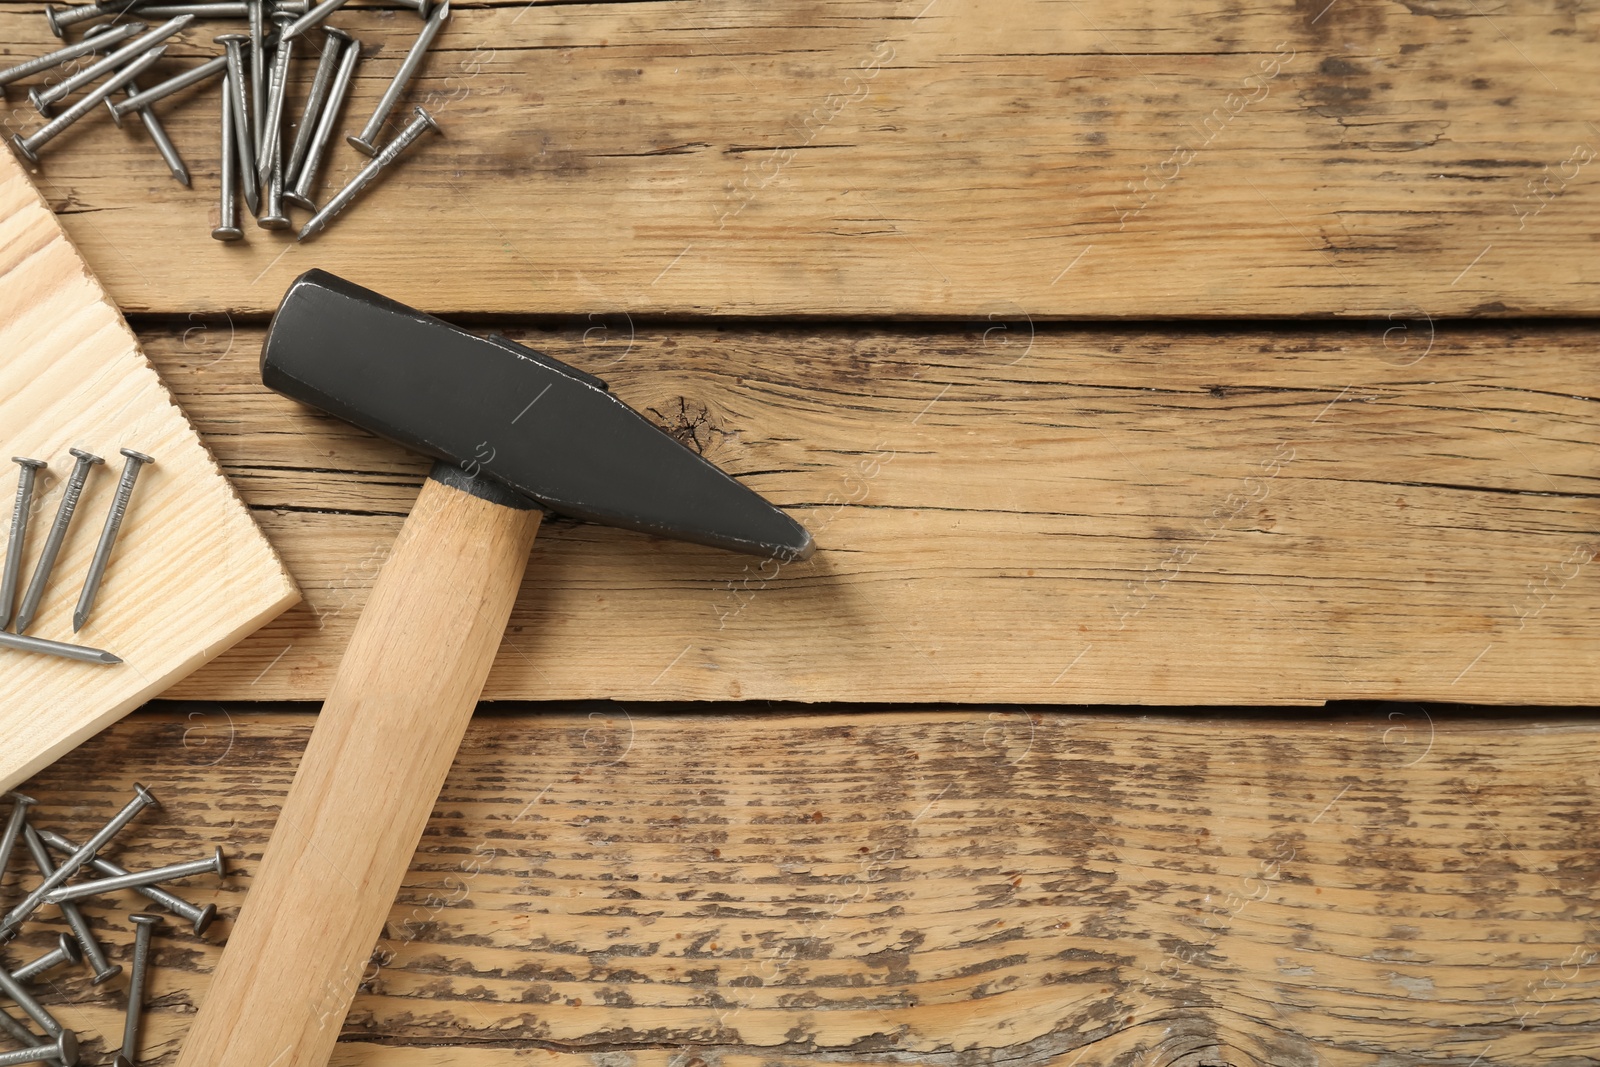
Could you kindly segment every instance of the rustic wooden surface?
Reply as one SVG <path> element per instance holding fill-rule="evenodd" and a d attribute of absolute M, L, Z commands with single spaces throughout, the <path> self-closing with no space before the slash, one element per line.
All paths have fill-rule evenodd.
<path fill-rule="evenodd" d="M 1104 1065 L 1571 1065 L 1600 1057 L 1600 951 L 1594 926 L 1600 848 L 1594 718 L 1478 718 L 1423 708 L 1227 719 L 986 709 L 857 715 L 661 715 L 597 704 L 477 717 L 396 904 L 333 1063 L 407 1066 L 542 1062 L 619 1065 L 985 1063 Z M 128 829 L 118 855 L 135 868 L 227 847 L 236 869 L 223 886 L 198 881 L 183 892 L 235 914 L 311 726 L 311 715 L 205 703 L 135 714 L 27 785 L 42 824 L 81 839 L 144 780 L 165 806 Z M 205 940 L 172 928 L 157 944 L 146 1062 L 168 1063 L 208 985 L 228 918 Z M 46 999 L 99 1055 L 121 1024 L 121 983 L 93 990 L 82 972 L 58 971 Z M 125 959 L 133 897 L 91 906 L 90 917 Z M 47 946 L 54 922 L 39 920 L 7 954 L 13 962 Z"/>
<path fill-rule="evenodd" d="M 411 99 L 436 109 L 447 136 L 426 142 L 326 237 L 304 247 L 252 227 L 244 245 L 223 248 L 209 238 L 217 172 L 214 89 L 191 91 L 161 112 L 197 178 L 191 191 L 174 184 L 136 124 L 120 132 L 98 115 L 48 149 L 39 181 L 126 311 L 269 310 L 297 272 L 319 265 L 427 309 L 516 313 L 628 312 L 1068 317 L 1593 314 L 1600 285 L 1592 244 L 1600 218 L 1600 130 L 1591 92 L 1600 25 L 1579 5 L 1493 5 L 1463 0 L 1384 5 L 1365 0 L 1201 3 L 902 0 L 552 4 L 460 4 Z M 359 129 L 418 29 L 409 11 L 341 11 L 334 19 L 372 44 L 345 125 Z M 0 43 L 17 59 L 53 46 L 34 0 L 0 4 Z M 164 66 L 173 71 L 216 53 L 210 25 L 174 46 Z M 326 173 L 331 185 L 365 160 L 340 142 Z M 7 133 L 38 125 L 23 96 L 12 94 Z"/>
<path fill-rule="evenodd" d="M 283 565 L 141 351 L 133 334 L 16 161 L 0 151 L 0 452 L 5 552 L 21 553 L 16 610 L 31 579 L 75 461 L 68 449 L 82 448 L 107 460 L 91 473 L 28 635 L 106 649 L 124 662 L 105 666 L 0 648 L 0 789 L 8 788 L 165 689 L 298 598 Z M 92 614 L 78 633 L 71 626 L 78 595 L 121 476 L 123 447 L 150 454 L 157 461 L 142 473 Z M 42 460 L 23 545 L 10 544 L 19 467 L 8 459 L 18 455 Z"/>
<path fill-rule="evenodd" d="M 84 836 L 145 779 L 169 807 L 134 827 L 121 857 L 140 867 L 230 844 L 241 873 L 190 895 L 236 913 L 310 728 L 309 710 L 271 712 L 234 700 L 320 697 L 423 472 L 410 456 L 263 393 L 254 373 L 262 319 L 297 272 L 319 265 L 440 314 L 473 313 L 590 371 L 813 527 L 823 551 L 789 569 L 568 523 L 547 523 L 488 694 L 497 697 L 626 699 L 479 714 L 379 946 L 334 1064 L 433 1067 L 578 1061 L 600 1067 L 944 1064 L 1565 1066 L 1598 1060 L 1594 717 L 1439 715 L 1428 707 L 1208 718 L 1026 710 L 991 702 L 1223 701 L 1313 704 L 1333 698 L 1569 703 L 1596 701 L 1593 333 L 1579 323 L 1465 329 L 1450 317 L 1594 315 L 1600 134 L 1590 92 L 1600 25 L 1582 5 L 1287 3 L 711 3 L 461 4 L 414 93 L 445 126 L 324 238 L 302 247 L 260 230 L 233 248 L 209 240 L 217 170 L 211 88 L 162 110 L 197 179 L 177 187 L 138 130 L 93 120 L 52 147 L 36 180 L 141 333 L 164 375 L 308 593 L 307 603 L 178 690 L 208 700 L 135 715 L 33 780 L 43 823 Z M 161 942 L 147 1057 L 170 1065 L 217 961 L 211 941 L 175 931 Z M 409 12 L 345 11 L 337 19 L 373 45 L 345 126 L 362 121 L 418 28 Z M 49 994 L 102 1062 L 121 1024 L 121 994 L 70 976 Z M 35 3 L 0 0 L 0 50 L 20 59 L 52 46 Z M 809 715 L 770 700 L 975 701 L 978 709 Z M 1156 329 L 1129 319 L 1364 316 L 1371 324 Z M 89 910 L 125 959 L 131 898 Z M 173 70 L 213 53 L 210 27 L 173 47 Z M 746 701 L 697 716 L 644 710 L 682 699 Z M 326 176 L 342 182 L 362 160 L 340 145 Z M 829 322 L 838 316 L 946 320 L 919 326 Z M 38 124 L 13 93 L 7 131 Z M 714 318 L 805 315 L 787 327 Z M 1101 330 L 1049 322 L 1125 319 Z"/>
<path fill-rule="evenodd" d="M 584 320 L 515 335 L 611 380 L 615 391 L 808 524 L 821 546 L 812 561 L 791 566 L 559 520 L 546 524 L 487 693 L 490 698 L 1312 703 L 1352 697 L 1573 704 L 1600 699 L 1594 491 L 1600 387 L 1589 331 L 1569 326 L 1453 329 L 1413 321 L 1365 329 L 1306 328 L 1178 335 L 1128 330 L 1027 331 L 1026 322 L 942 334 L 861 327 L 793 330 L 637 329 Z M 260 330 L 186 318 L 144 334 L 146 347 L 297 576 L 307 599 L 177 689 L 186 698 L 320 699 L 426 467 L 421 459 L 263 390 L 256 375 Z"/>

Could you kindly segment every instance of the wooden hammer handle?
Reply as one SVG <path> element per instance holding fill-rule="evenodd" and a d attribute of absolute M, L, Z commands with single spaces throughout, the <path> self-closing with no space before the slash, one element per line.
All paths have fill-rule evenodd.
<path fill-rule="evenodd" d="M 228 944 L 178 1060 L 178 1067 L 324 1067 L 464 734 L 503 635 L 540 521 L 540 512 L 505 506 L 440 483 L 437 472 L 425 484 L 360 617 Z"/>

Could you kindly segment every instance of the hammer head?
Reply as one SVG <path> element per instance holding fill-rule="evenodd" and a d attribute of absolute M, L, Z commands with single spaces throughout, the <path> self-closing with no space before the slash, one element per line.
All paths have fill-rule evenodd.
<path fill-rule="evenodd" d="M 293 282 L 271 323 L 260 361 L 265 385 L 426 455 L 496 481 L 560 515 L 768 557 L 803 560 L 814 550 L 810 535 L 793 519 L 662 431 L 610 394 L 601 380 L 499 336 L 480 337 L 317 269 Z"/>

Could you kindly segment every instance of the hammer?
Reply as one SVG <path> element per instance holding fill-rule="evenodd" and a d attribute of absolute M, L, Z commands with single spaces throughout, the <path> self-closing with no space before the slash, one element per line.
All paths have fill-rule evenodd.
<path fill-rule="evenodd" d="M 261 359 L 262 380 L 269 387 L 436 459 L 355 628 L 248 895 L 179 1059 L 177 1067 L 324 1067 L 482 690 L 511 610 L 544 509 L 557 514 L 788 561 L 810 556 L 813 540 L 798 523 L 617 400 L 600 379 L 496 335 L 482 338 L 324 272 L 312 269 L 292 283 L 269 328 Z"/>

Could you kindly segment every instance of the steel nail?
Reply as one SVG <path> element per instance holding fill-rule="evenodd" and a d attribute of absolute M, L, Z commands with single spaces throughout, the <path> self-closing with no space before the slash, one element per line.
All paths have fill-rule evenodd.
<path fill-rule="evenodd" d="M 203 874 L 215 874 L 220 877 L 226 875 L 225 856 L 219 845 L 211 858 L 165 865 L 158 868 L 72 884 L 55 889 L 45 897 L 45 903 L 60 904 L 112 892 L 171 881 Z"/>
<path fill-rule="evenodd" d="M 49 577 L 61 548 L 90 470 L 94 466 L 103 463 L 102 458 L 74 447 L 70 452 L 76 459 L 74 468 L 70 475 L 54 521 L 48 534 L 36 567 L 17 614 L 15 630 L 18 634 L 24 633 L 35 617 Z"/>
<path fill-rule="evenodd" d="M 375 111 L 359 135 L 347 136 L 347 143 L 368 156 L 374 156 L 378 150 L 375 142 L 390 112 L 419 68 L 429 47 L 450 15 L 450 0 L 444 0 L 432 14 L 383 95 Z"/>
<path fill-rule="evenodd" d="M 285 200 L 313 211 L 318 209 L 311 196 L 317 190 L 317 180 L 322 160 L 331 141 L 338 121 L 339 113 L 349 92 L 361 54 L 361 43 L 351 38 L 344 48 L 334 80 L 316 123 L 316 129 L 304 160 L 297 172 L 292 187 L 285 192 Z"/>
<path fill-rule="evenodd" d="M 259 212 L 259 195 L 254 180 L 256 169 L 254 150 L 254 136 L 247 97 L 243 57 L 243 46 L 249 39 L 246 35 L 226 34 L 215 38 L 216 43 L 223 44 L 227 51 L 228 81 L 227 92 L 233 104 L 232 134 L 239 168 L 239 178 L 247 205 L 252 215 Z"/>
<path fill-rule="evenodd" d="M 147 973 L 151 941 L 154 927 L 163 921 L 160 916 L 147 913 L 135 913 L 128 918 L 136 925 L 135 940 L 131 966 L 121 1059 L 131 1065 L 136 1062 L 140 1024 L 143 1007 L 145 978 Z"/>
<path fill-rule="evenodd" d="M 30 163 L 38 164 L 37 150 L 103 101 L 124 84 L 160 59 L 168 46 L 162 45 L 152 50 L 96 88 L 66 111 L 26 138 L 15 134 L 10 140 L 15 151 Z"/>
<path fill-rule="evenodd" d="M 292 189 L 311 142 L 320 110 L 326 100 L 339 59 L 343 43 L 352 39 L 348 33 L 336 27 L 325 27 L 323 46 L 297 129 L 294 144 L 283 170 L 283 179 L 286 187 Z"/>
<path fill-rule="evenodd" d="M 373 0 L 373 2 L 364 3 L 359 6 L 364 9 L 385 9 L 398 6 L 414 11 L 425 20 L 430 12 L 430 0 Z"/>
<path fill-rule="evenodd" d="M 418 105 L 414 110 L 415 118 L 353 179 L 331 199 L 299 232 L 296 240 L 303 240 L 325 229 L 332 219 L 350 203 L 358 193 L 427 129 L 442 133 L 434 118 Z"/>
<path fill-rule="evenodd" d="M 50 118 L 53 104 L 119 68 L 184 29 L 195 20 L 193 15 L 184 15 L 173 19 L 131 41 L 92 64 L 59 83 L 29 91 L 29 98 L 41 115 Z"/>
<path fill-rule="evenodd" d="M 124 662 L 121 658 L 107 651 L 93 647 L 44 639 L 8 632 L 0 631 L 0 648 L 50 655 L 82 662 L 104 665 L 115 665 Z"/>
<path fill-rule="evenodd" d="M 125 458 L 125 464 L 84 584 L 73 618 L 74 633 L 80 630 L 87 620 L 96 598 L 116 540 L 142 466 L 155 463 L 152 457 L 123 447 L 120 452 Z"/>
<path fill-rule="evenodd" d="M 222 2 L 183 4 L 141 4 L 135 9 L 137 13 L 151 17 L 166 17 L 176 13 L 191 12 L 202 18 L 223 18 L 227 19 L 248 18 L 248 4 L 243 0 L 222 0 Z M 294 14 L 304 13 L 308 5 L 304 0 L 291 0 L 291 2 L 278 4 L 278 8 L 285 8 Z"/>
<path fill-rule="evenodd" d="M 264 0 L 246 0 L 250 46 L 249 61 L 251 117 L 255 140 L 254 147 L 257 156 L 261 155 L 262 121 L 266 104 L 267 78 L 267 57 L 263 44 L 265 33 Z"/>
<path fill-rule="evenodd" d="M 281 27 L 294 19 L 292 15 L 274 15 L 280 26 L 280 40 L 274 55 L 264 112 L 259 113 L 262 125 L 258 135 L 257 181 L 262 184 L 268 183 L 273 165 L 281 146 L 281 125 L 290 64 L 294 50 L 294 39 L 281 36 Z"/>
<path fill-rule="evenodd" d="M 139 110 L 187 87 L 208 79 L 226 70 L 227 60 L 225 54 L 211 60 L 111 105 L 114 121 L 120 126 L 122 117 L 131 111 Z"/>
<path fill-rule="evenodd" d="M 222 93 L 220 122 L 221 138 L 219 221 L 210 236 L 220 241 L 235 241 L 242 238 L 236 195 L 238 185 L 236 151 L 234 144 L 233 121 L 234 108 L 232 102 L 231 79 L 226 79 Z"/>
<path fill-rule="evenodd" d="M 73 875 L 86 862 L 98 853 L 111 838 L 144 809 L 159 805 L 153 795 L 141 784 L 135 783 L 136 796 L 85 843 L 70 855 L 21 902 L 12 909 L 0 923 L 0 933 L 18 924 L 36 909 L 46 896 Z"/>
<path fill-rule="evenodd" d="M 65 27 L 84 21 L 106 16 L 126 13 L 133 5 L 133 0 L 120 0 L 116 2 L 87 4 L 59 10 L 47 4 L 44 13 L 52 34 L 58 38 L 64 38 Z"/>
<path fill-rule="evenodd" d="M 348 0 L 324 0 L 324 2 L 309 9 L 282 31 L 282 37 L 289 38 L 297 36 L 311 27 L 320 23 L 344 5 Z"/>
<path fill-rule="evenodd" d="M 0 967 L 0 990 L 14 1002 L 52 1037 L 59 1037 L 64 1031 L 59 1022 L 45 1010 L 9 972 Z"/>
<path fill-rule="evenodd" d="M 247 18 L 247 4 L 241 0 L 234 2 L 157 4 L 138 4 L 134 9 L 137 13 L 146 17 L 171 17 L 175 14 L 190 13 L 202 18 Z"/>
<path fill-rule="evenodd" d="M 33 798 L 19 792 L 11 792 L 9 795 L 14 803 L 3 834 L 0 838 L 0 879 L 3 879 L 16 844 L 26 824 L 27 809 L 37 803 Z"/>
<path fill-rule="evenodd" d="M 176 915 L 191 922 L 196 935 L 204 933 L 216 916 L 216 905 L 210 904 L 200 907 L 172 893 L 153 885 L 135 887 L 136 892 Z M 64 854 L 69 854 L 77 850 L 77 845 L 58 833 L 50 831 L 40 831 L 39 836 L 50 847 Z M 94 857 L 87 865 L 105 875 L 118 876 L 130 873 L 127 869 L 101 857 Z"/>
<path fill-rule="evenodd" d="M 164 126 L 152 108 L 147 106 L 137 110 L 153 143 L 175 179 L 186 187 L 190 186 L 191 178 L 186 166 L 167 133 Z M 130 98 L 138 93 L 140 86 L 135 79 L 129 78 L 123 90 Z M 114 119 L 121 120 L 112 108 Z M 110 107 L 109 97 L 107 103 Z"/>
<path fill-rule="evenodd" d="M 77 945 L 93 971 L 92 984 L 99 985 L 121 973 L 121 966 L 108 961 L 86 918 L 75 904 L 65 902 L 59 909 L 71 929 Z M 30 825 L 25 828 L 27 845 L 42 876 L 49 877 L 55 870 L 40 833 Z"/>
<path fill-rule="evenodd" d="M 79 1054 L 76 1036 L 72 1031 L 63 1030 L 54 1035 L 54 1043 L 0 1053 L 0 1067 L 15 1067 L 22 1064 L 43 1063 L 59 1064 L 63 1067 L 76 1067 L 79 1061 Z"/>
<path fill-rule="evenodd" d="M 0 1010 L 0 1028 L 6 1031 L 12 1038 L 28 1048 L 40 1047 L 48 1050 L 48 1045 L 42 1044 L 45 1040 L 31 1031 L 11 1017 L 7 1012 Z"/>
<path fill-rule="evenodd" d="M 284 209 L 284 193 L 281 160 L 275 159 L 268 177 L 266 198 L 263 207 L 263 212 L 257 219 L 258 226 L 265 229 L 279 230 L 288 229 L 292 224 Z"/>
<path fill-rule="evenodd" d="M 4 570 L 0 575 L 0 632 L 11 622 L 32 499 L 36 484 L 37 471 L 47 466 L 46 462 L 23 457 L 12 457 L 20 467 L 17 496 L 11 526 Z"/>
<path fill-rule="evenodd" d="M 104 31 L 96 36 L 56 50 L 47 54 L 0 71 L 0 96 L 4 95 L 3 87 L 13 82 L 55 67 L 69 60 L 106 48 L 143 31 L 147 27 L 142 23 L 135 22 L 113 27 L 105 27 Z"/>
<path fill-rule="evenodd" d="M 12 974 L 15 979 L 23 981 L 61 964 L 66 963 L 77 964 L 81 959 L 81 952 L 76 942 L 64 934 L 58 934 L 57 946 L 44 954 L 18 967 Z"/>

